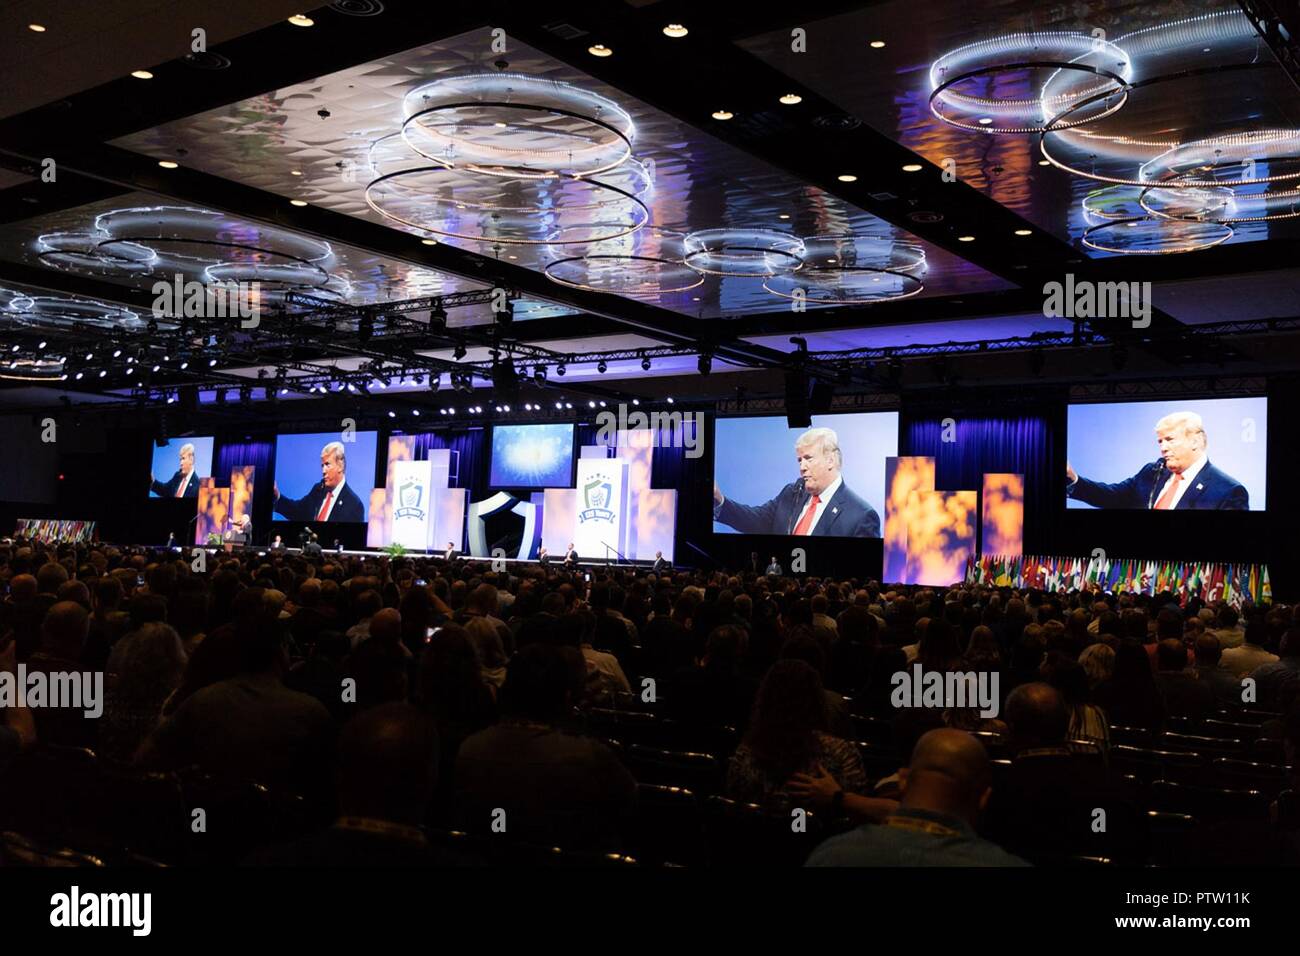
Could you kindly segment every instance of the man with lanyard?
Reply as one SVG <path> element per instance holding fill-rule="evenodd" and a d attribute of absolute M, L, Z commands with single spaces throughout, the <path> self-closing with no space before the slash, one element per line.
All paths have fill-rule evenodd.
<path fill-rule="evenodd" d="M 974 824 L 992 792 L 990 762 L 982 744 L 966 731 L 945 728 L 929 731 L 918 740 L 909 767 L 901 770 L 902 799 L 896 809 L 883 818 L 883 826 L 872 822 L 823 842 L 810 856 L 807 866 L 1024 866 L 1028 863 L 975 834 Z M 878 818 L 879 806 L 886 801 L 849 794 L 833 787 L 828 799 L 831 810 L 860 818 Z M 792 781 L 791 791 L 820 803 L 827 789 L 821 776 L 799 774 Z"/>

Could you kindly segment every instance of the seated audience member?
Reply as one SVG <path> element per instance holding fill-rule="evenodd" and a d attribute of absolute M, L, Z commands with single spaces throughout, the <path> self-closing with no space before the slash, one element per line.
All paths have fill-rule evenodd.
<path fill-rule="evenodd" d="M 1279 625 L 1277 617 L 1266 617 L 1262 619 L 1257 617 L 1252 621 L 1239 645 L 1223 650 L 1220 665 L 1239 679 L 1248 675 L 1257 668 L 1264 664 L 1276 662 L 1279 658 L 1264 646 L 1270 636 L 1280 638 L 1285 628 Z M 1215 631 L 1216 636 L 1221 632 Z"/>
<path fill-rule="evenodd" d="M 452 799 L 455 762 L 461 745 L 467 737 L 494 724 L 498 713 L 495 690 L 484 678 L 477 652 L 465 629 L 458 625 L 448 624 L 439 628 L 421 655 L 417 691 L 417 705 L 433 718 L 439 744 L 439 781 L 435 796 L 441 813 L 449 810 Z"/>
<path fill-rule="evenodd" d="M 1204 630 L 1196 639 L 1194 650 L 1196 661 L 1196 671 L 1200 680 L 1209 688 L 1219 706 L 1231 705 L 1238 706 L 1242 703 L 1242 683 L 1228 670 L 1221 666 L 1222 652 L 1218 638 L 1214 633 Z"/>
<path fill-rule="evenodd" d="M 76 695 L 82 700 L 61 700 L 58 706 L 47 705 L 32 708 L 40 740 L 44 743 L 77 747 L 94 747 L 97 735 L 98 715 L 88 718 L 87 713 L 104 704 L 102 697 L 96 701 L 85 699 L 88 694 L 94 695 L 94 687 L 87 687 L 81 677 L 81 662 L 91 619 L 85 608 L 75 602 L 56 602 L 46 612 L 41 628 L 39 648 L 25 661 L 28 675 L 44 673 L 51 693 L 60 685 L 78 688 Z M 60 679 L 56 675 L 74 675 L 74 680 Z"/>
<path fill-rule="evenodd" d="M 1279 656 L 1276 661 L 1260 665 L 1249 675 L 1256 681 L 1257 705 L 1262 709 L 1285 713 L 1297 696 L 1297 691 L 1300 687 L 1300 627 L 1294 627 L 1283 636 L 1279 649 Z"/>
<path fill-rule="evenodd" d="M 137 761 L 147 768 L 176 769 L 195 765 L 215 775 L 255 781 L 318 798 L 328 792 L 329 782 L 321 777 L 330 764 L 335 729 L 325 708 L 316 699 L 286 688 L 281 678 L 286 668 L 286 656 L 276 621 L 254 614 L 237 623 L 234 636 L 239 656 L 237 676 L 208 685 L 185 699 L 143 744 Z M 211 643 L 211 637 L 200 645 L 200 651 Z"/>
<path fill-rule="evenodd" d="M 486 616 L 471 616 L 466 618 L 463 627 L 476 650 L 482 670 L 483 679 L 496 691 L 500 689 L 506 678 L 508 661 L 499 630 Z"/>
<path fill-rule="evenodd" d="M 1098 687 L 1110 679 L 1113 674 L 1115 652 L 1112 647 L 1104 643 L 1095 643 L 1087 647 L 1079 656 L 1078 660 L 1086 675 L 1090 694 L 1095 694 Z"/>
<path fill-rule="evenodd" d="M 0 638 L 12 636 L 16 644 L 17 662 L 25 662 L 35 650 L 40 641 L 41 626 L 45 615 L 52 603 L 47 595 L 40 595 L 36 577 L 29 574 L 17 574 L 10 579 L 10 593 L 0 605 Z"/>
<path fill-rule="evenodd" d="M 801 660 L 780 660 L 772 667 L 759 689 L 748 731 L 728 766 L 727 795 L 735 799 L 760 805 L 775 812 L 786 813 L 792 804 L 791 779 L 796 773 L 815 773 L 818 767 L 827 772 L 844 792 L 867 795 L 868 782 L 855 744 L 826 733 L 827 717 L 823 686 L 815 668 Z"/>
<path fill-rule="evenodd" d="M 532 643 L 511 659 L 501 697 L 502 721 L 468 737 L 461 746 L 454 771 L 461 825 L 473 832 L 491 833 L 494 821 L 504 822 L 509 839 L 579 850 L 617 850 L 635 802 L 636 783 L 617 757 L 603 744 L 592 738 L 563 733 L 557 725 L 568 715 L 574 703 L 572 669 L 568 659 L 559 647 Z"/>
<path fill-rule="evenodd" d="M 877 620 L 865 607 L 848 606 L 835 618 L 838 638 L 833 644 L 828 664 L 829 676 L 827 682 L 829 688 L 843 694 L 851 694 L 866 681 L 872 659 L 879 645 Z"/>
<path fill-rule="evenodd" d="M 1201 681 L 1198 671 L 1186 667 L 1186 649 L 1179 639 L 1165 639 L 1159 642 L 1157 653 L 1158 670 L 1155 676 L 1157 687 L 1162 697 L 1166 715 L 1172 717 L 1204 718 L 1214 713 L 1218 705 L 1208 683 Z"/>
<path fill-rule="evenodd" d="M 0 775 L 4 772 L 13 759 L 21 752 L 34 746 L 36 742 L 36 726 L 31 710 L 15 701 L 11 706 L 0 707 Z M 16 675 L 16 644 L 12 641 L 0 650 L 0 675 Z"/>
<path fill-rule="evenodd" d="M 818 673 L 825 688 L 826 660 L 821 643 L 813 636 L 811 628 L 803 625 L 791 629 L 780 653 L 780 659 L 786 660 L 795 659 L 809 663 Z M 827 714 L 826 731 L 832 736 L 852 740 L 854 732 L 854 727 L 845 697 L 841 694 L 827 687 L 824 691 Z"/>
<path fill-rule="evenodd" d="M 748 722 L 756 690 L 756 682 L 744 673 L 743 668 L 746 646 L 746 631 L 730 626 L 715 627 L 710 633 L 703 654 L 694 665 L 678 671 L 672 678 L 667 688 L 664 709 L 668 716 L 699 726 L 731 726 L 742 730 Z"/>
<path fill-rule="evenodd" d="M 1008 698 L 1003 716 L 1010 727 L 1010 744 L 1015 757 L 989 802 L 987 817 L 987 835 L 1001 846 L 1028 859 L 1048 861 L 1079 855 L 1131 858 L 1137 845 L 1138 813 L 1130 794 L 1114 779 L 1099 756 L 1074 753 L 1068 748 L 1069 710 L 1059 692 L 1045 683 L 1030 683 L 1017 688 Z M 1106 828 L 1103 833 L 1094 828 L 1097 807 L 1106 811 Z M 1138 644 L 1131 647 L 1145 666 L 1145 653 Z"/>
<path fill-rule="evenodd" d="M 1043 667 L 1043 679 L 1058 691 L 1069 712 L 1069 722 L 1067 735 L 1070 740 L 1085 740 L 1093 742 L 1104 751 L 1108 750 L 1110 743 L 1109 725 L 1106 715 L 1099 707 L 1092 703 L 1086 673 L 1081 665 L 1061 652 L 1053 652 L 1045 659 Z"/>
<path fill-rule="evenodd" d="M 1106 713 L 1112 726 L 1137 727 L 1155 731 L 1163 729 L 1165 719 L 1164 702 L 1156 685 L 1148 656 L 1143 645 L 1131 640 L 1122 640 L 1116 651 L 1112 677 L 1096 688 L 1095 699 Z"/>
<path fill-rule="evenodd" d="M 1026 862 L 976 834 L 975 825 L 992 794 L 989 759 L 982 744 L 965 731 L 938 728 L 923 735 L 913 751 L 909 766 L 901 771 L 902 793 L 898 808 L 884 820 L 884 825 L 868 824 L 825 841 L 810 855 L 807 866 L 1027 866 Z"/>
<path fill-rule="evenodd" d="M 105 710 L 99 725 L 97 752 L 102 759 L 129 764 L 142 743 L 156 727 L 161 719 L 163 705 L 179 686 L 185 670 L 187 659 L 180 637 L 171 626 L 152 622 L 127 635 L 115 645 L 107 666 Z"/>
<path fill-rule="evenodd" d="M 1241 647 L 1245 640 L 1245 628 L 1240 622 L 1240 616 L 1237 610 L 1230 605 L 1225 604 L 1219 609 L 1216 620 L 1216 624 L 1212 632 L 1218 639 L 1224 651 Z"/>
<path fill-rule="evenodd" d="M 336 777 L 339 814 L 333 825 L 319 833 L 256 853 L 249 862 L 254 865 L 309 867 L 440 867 L 478 864 L 473 857 L 430 844 L 421 824 L 435 781 L 438 746 L 432 720 L 405 702 L 392 702 L 370 709 L 350 721 L 339 734 Z"/>

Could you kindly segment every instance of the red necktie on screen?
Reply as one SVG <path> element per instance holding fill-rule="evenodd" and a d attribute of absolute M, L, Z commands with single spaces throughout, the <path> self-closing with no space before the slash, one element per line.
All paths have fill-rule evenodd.
<path fill-rule="evenodd" d="M 814 494 L 807 509 L 796 526 L 793 533 L 797 536 L 809 534 L 817 508 L 820 503 L 820 499 L 818 495 Z"/>
<path fill-rule="evenodd" d="M 315 520 L 319 522 L 325 521 L 329 511 L 332 497 L 332 490 L 326 492 L 327 493 L 320 510 Z"/>
<path fill-rule="evenodd" d="M 1172 508 L 1175 495 L 1181 481 L 1182 477 L 1181 473 L 1174 473 L 1166 488 L 1154 506 L 1154 510 L 1168 510 Z"/>
<path fill-rule="evenodd" d="M 182 497 L 187 478 L 183 478 L 181 483 L 179 484 L 174 497 Z"/>

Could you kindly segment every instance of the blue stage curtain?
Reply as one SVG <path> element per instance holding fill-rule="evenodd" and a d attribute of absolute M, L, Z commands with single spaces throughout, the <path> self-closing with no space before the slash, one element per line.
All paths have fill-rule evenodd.
<path fill-rule="evenodd" d="M 454 452 L 453 459 L 459 459 L 455 465 L 456 475 L 451 487 L 470 489 L 470 501 L 477 501 L 487 497 L 486 444 L 487 431 L 483 428 L 460 431 L 423 433 L 416 435 L 415 460 L 424 460 L 431 449 L 450 449 Z"/>
<path fill-rule="evenodd" d="M 251 439 L 240 441 L 228 441 L 218 440 L 215 451 L 212 475 L 218 487 L 228 487 L 231 470 L 250 465 L 254 466 L 254 488 L 252 512 L 254 541 L 260 544 L 269 540 L 268 535 L 272 518 L 271 513 L 275 443 L 274 439 Z"/>
<path fill-rule="evenodd" d="M 1043 547 L 1045 530 L 1049 528 L 1053 510 L 1059 512 L 1064 504 L 1052 498 L 1054 462 L 1057 456 L 1054 431 L 1048 418 L 1042 415 L 983 416 L 952 416 L 954 441 L 943 442 L 945 417 L 929 417 L 906 420 L 902 423 L 900 454 L 907 456 L 928 456 L 936 458 L 936 490 L 980 490 L 984 473 L 1007 472 L 1025 474 L 1025 550 L 1034 554 Z"/>

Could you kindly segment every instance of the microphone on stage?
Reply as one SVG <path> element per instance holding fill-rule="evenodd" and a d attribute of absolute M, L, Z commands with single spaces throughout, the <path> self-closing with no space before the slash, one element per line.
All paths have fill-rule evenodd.
<path fill-rule="evenodd" d="M 1167 468 L 1166 460 L 1161 456 L 1155 463 L 1157 469 L 1155 479 L 1151 490 L 1149 494 L 1148 509 L 1153 508 L 1160 487 L 1162 483 L 1161 479 Z"/>

